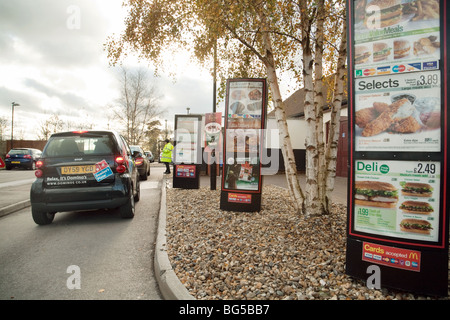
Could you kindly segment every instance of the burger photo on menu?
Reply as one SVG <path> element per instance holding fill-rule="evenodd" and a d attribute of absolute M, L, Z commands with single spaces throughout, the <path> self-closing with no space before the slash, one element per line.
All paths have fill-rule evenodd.
<path fill-rule="evenodd" d="M 402 181 L 400 184 L 402 188 L 401 192 L 403 196 L 427 197 L 431 197 L 432 195 L 433 189 L 430 185 L 426 183 L 411 182 L 407 182 Z"/>
<path fill-rule="evenodd" d="M 427 202 L 415 201 L 405 201 L 400 205 L 399 209 L 403 211 L 403 213 L 417 214 L 428 215 L 434 211 L 433 207 Z"/>
<path fill-rule="evenodd" d="M 395 40 L 394 43 L 394 59 L 403 59 L 409 56 L 411 51 L 411 45 L 409 41 L 405 40 Z"/>
<path fill-rule="evenodd" d="M 391 54 L 391 47 L 385 42 L 377 42 L 373 44 L 373 62 L 378 62 L 388 60 Z"/>
<path fill-rule="evenodd" d="M 355 64 L 362 64 L 367 63 L 369 59 L 371 56 L 371 50 L 366 46 L 361 45 L 355 47 Z"/>
<path fill-rule="evenodd" d="M 400 230 L 404 232 L 420 233 L 421 234 L 429 235 L 432 229 L 431 223 L 425 220 L 415 219 L 403 219 L 400 224 Z"/>
<path fill-rule="evenodd" d="M 369 29 L 382 28 L 396 24 L 400 22 L 403 14 L 402 9 L 401 0 L 373 0 L 367 2 L 366 7 L 365 25 Z"/>
<path fill-rule="evenodd" d="M 398 192 L 396 188 L 391 184 L 386 182 L 374 181 L 355 181 L 355 204 L 364 206 L 377 207 L 388 208 L 392 208 L 396 207 L 398 200 Z"/>

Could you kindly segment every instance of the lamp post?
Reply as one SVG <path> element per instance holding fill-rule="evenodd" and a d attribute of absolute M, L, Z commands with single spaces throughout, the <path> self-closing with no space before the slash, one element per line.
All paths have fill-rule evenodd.
<path fill-rule="evenodd" d="M 11 127 L 12 125 L 11 130 L 11 149 L 13 149 L 13 134 L 14 118 L 14 107 L 16 106 L 20 106 L 20 104 L 13 102 L 12 103 L 12 122 Z"/>
<path fill-rule="evenodd" d="M 217 39 L 214 45 L 214 61 L 213 82 L 213 113 L 217 112 L 216 111 L 216 77 L 217 77 L 216 73 L 217 65 L 216 67 L 217 53 Z M 210 167 L 211 168 L 210 185 L 210 189 L 212 190 L 216 190 L 216 166 L 217 164 L 215 159 L 214 161 Z M 215 158 L 216 157 L 215 148 L 211 150 L 211 158 Z"/>

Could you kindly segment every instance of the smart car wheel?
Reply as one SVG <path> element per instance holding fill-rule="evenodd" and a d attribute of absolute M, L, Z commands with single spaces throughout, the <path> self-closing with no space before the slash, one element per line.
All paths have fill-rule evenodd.
<path fill-rule="evenodd" d="M 120 216 L 123 218 L 129 219 L 134 217 L 135 211 L 135 204 L 133 192 L 132 193 L 131 191 L 130 196 L 126 204 L 120 207 L 119 210 Z"/>
<path fill-rule="evenodd" d="M 36 224 L 42 225 L 51 224 L 54 219 L 54 213 L 45 212 L 43 211 L 37 210 L 32 207 L 32 217 Z"/>

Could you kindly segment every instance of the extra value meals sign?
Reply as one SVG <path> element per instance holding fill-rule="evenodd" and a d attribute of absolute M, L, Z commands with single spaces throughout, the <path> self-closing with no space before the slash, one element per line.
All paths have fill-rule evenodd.
<path fill-rule="evenodd" d="M 348 217 L 347 246 L 347 274 L 366 280 L 368 267 L 374 265 L 381 269 L 381 285 L 426 294 L 447 296 L 448 292 L 448 256 L 449 212 L 448 194 L 449 86 L 448 28 L 450 2 L 435 0 L 347 0 L 348 7 L 349 133 Z"/>

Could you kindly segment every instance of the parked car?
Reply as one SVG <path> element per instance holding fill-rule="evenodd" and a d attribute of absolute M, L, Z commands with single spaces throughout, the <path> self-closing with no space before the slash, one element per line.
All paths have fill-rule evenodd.
<path fill-rule="evenodd" d="M 148 159 L 145 155 L 143 150 L 140 146 L 136 145 L 131 145 L 130 148 L 133 154 L 135 154 L 136 160 L 136 166 L 138 169 L 139 175 L 141 180 L 147 180 L 147 179 L 150 174 L 150 163 Z"/>
<path fill-rule="evenodd" d="M 15 167 L 20 168 L 24 168 L 28 169 L 35 170 L 37 160 L 41 157 L 42 151 L 37 149 L 31 148 L 12 148 L 8 153 L 5 158 L 5 167 L 8 171 Z"/>
<path fill-rule="evenodd" d="M 37 178 L 31 187 L 30 198 L 33 219 L 38 224 L 42 225 L 51 223 L 56 212 L 118 208 L 122 218 L 133 218 L 135 211 L 135 202 L 139 201 L 140 191 L 138 172 L 131 150 L 123 137 L 114 131 L 76 131 L 53 134 L 49 139 L 43 151 L 41 159 L 37 161 L 35 174 Z"/>
<path fill-rule="evenodd" d="M 153 163 L 154 161 L 154 157 L 151 151 L 146 151 L 144 152 L 150 163 Z"/>

